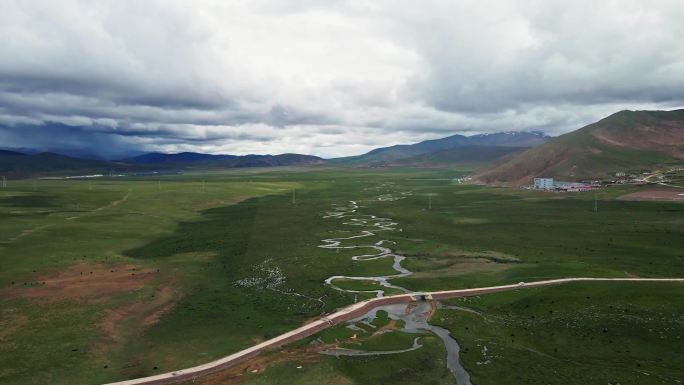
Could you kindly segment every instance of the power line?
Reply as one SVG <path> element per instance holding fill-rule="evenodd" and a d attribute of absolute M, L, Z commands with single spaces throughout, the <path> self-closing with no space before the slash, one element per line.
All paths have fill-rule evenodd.
<path fill-rule="evenodd" d="M 594 212 L 598 212 L 597 194 L 598 193 L 595 193 L 594 196 L 595 200 L 594 198 Z"/>

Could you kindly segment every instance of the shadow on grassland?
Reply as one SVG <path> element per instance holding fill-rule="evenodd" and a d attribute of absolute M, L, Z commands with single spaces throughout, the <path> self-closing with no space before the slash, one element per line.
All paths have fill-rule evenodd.
<path fill-rule="evenodd" d="M 161 318 L 158 323 L 148 329 L 140 340 L 129 342 L 128 352 L 137 352 L 136 360 L 145 364 L 138 365 L 136 376 L 154 374 L 141 368 L 154 366 L 161 362 L 173 363 L 174 367 L 182 367 L 201 363 L 253 345 L 254 341 L 272 337 L 300 323 L 308 314 L 300 309 L 293 312 L 293 304 L 271 291 L 254 292 L 239 287 L 234 283 L 250 272 L 258 256 L 250 255 L 250 244 L 257 214 L 261 205 L 261 198 L 253 198 L 234 205 L 204 210 L 200 220 L 180 223 L 174 233 L 155 240 L 143 246 L 126 251 L 125 254 L 135 258 L 156 260 L 161 272 L 171 272 L 175 275 L 174 290 L 180 292 L 180 300 L 172 310 Z M 192 357 L 181 354 L 188 350 L 204 352 Z M 152 351 L 142 346 L 156 346 Z"/>
<path fill-rule="evenodd" d="M 125 252 L 129 256 L 141 259 L 155 260 L 161 271 L 176 274 L 175 289 L 179 291 L 181 299 L 172 311 L 163 316 L 157 324 L 147 330 L 142 340 L 132 342 L 131 351 L 144 351 L 140 359 L 153 365 L 161 360 L 178 362 L 179 366 L 196 364 L 234 352 L 252 345 L 257 341 L 270 338 L 300 325 L 307 319 L 340 306 L 348 300 L 324 287 L 319 279 L 304 279 L 314 273 L 300 267 L 296 260 L 301 253 L 298 240 L 292 239 L 292 233 L 307 231 L 295 227 L 309 217 L 291 218 L 288 214 L 294 209 L 282 204 L 282 197 L 262 197 L 249 199 L 234 205 L 204 210 L 200 220 L 180 223 L 174 233 Z M 287 279 L 273 281 L 274 268 L 268 265 L 263 273 L 260 269 L 265 260 L 271 260 L 275 267 L 285 273 Z M 189 357 L 176 356 L 188 349 L 205 352 L 205 356 Z M 239 285 L 240 281 L 256 282 L 254 287 Z M 154 351 L 145 350 L 142 346 L 155 346 Z M 325 298 L 325 307 L 318 301 L 318 297 Z M 288 271 L 300 272 L 300 277 Z"/>
<path fill-rule="evenodd" d="M 143 246 L 126 251 L 125 254 L 135 258 L 144 259 L 169 257 L 177 254 L 199 252 L 216 252 L 218 262 L 239 264 L 248 250 L 250 235 L 253 229 L 260 198 L 253 198 L 234 205 L 209 209 L 201 211 L 202 219 L 198 221 L 181 222 L 173 234 L 153 241 Z"/>
<path fill-rule="evenodd" d="M 43 208 L 56 207 L 55 197 L 50 195 L 14 195 L 16 196 L 4 197 L 0 198 L 0 206 L 10 207 L 25 208 Z"/>

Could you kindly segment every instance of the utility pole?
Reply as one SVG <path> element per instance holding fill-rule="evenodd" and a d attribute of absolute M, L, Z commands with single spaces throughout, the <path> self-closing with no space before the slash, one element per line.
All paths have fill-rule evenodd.
<path fill-rule="evenodd" d="M 4 175 L 2 178 L 2 188 L 6 188 L 6 179 Z"/>

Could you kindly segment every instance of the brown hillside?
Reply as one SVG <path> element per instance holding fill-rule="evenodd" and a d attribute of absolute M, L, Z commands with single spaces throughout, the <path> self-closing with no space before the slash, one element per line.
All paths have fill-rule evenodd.
<path fill-rule="evenodd" d="M 547 176 L 561 179 L 576 180 L 595 177 L 605 177 L 617 171 L 649 169 L 667 164 L 675 163 L 684 159 L 684 109 L 673 111 L 622 111 L 575 131 L 558 137 L 547 143 L 524 152 L 482 171 L 474 177 L 477 181 L 490 184 L 521 185 L 530 183 L 533 178 L 539 176 Z"/>

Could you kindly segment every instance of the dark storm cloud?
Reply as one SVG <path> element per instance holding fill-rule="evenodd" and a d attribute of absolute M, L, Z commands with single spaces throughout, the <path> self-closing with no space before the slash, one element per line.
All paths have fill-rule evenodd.
<path fill-rule="evenodd" d="M 12 2 L 3 5 L 0 20 L 0 143 L 3 147 L 87 147 L 108 156 L 144 150 L 252 153 L 302 152 L 323 155 L 347 155 L 394 143 L 406 143 L 453 134 L 521 130 L 542 130 L 554 134 L 570 131 L 620 109 L 673 108 L 684 106 L 684 7 L 677 1 L 568 2 L 554 1 L 494 1 L 357 2 L 287 1 L 221 2 L 145 1 L 89 2 L 69 0 Z"/>
<path fill-rule="evenodd" d="M 118 158 L 140 153 L 139 143 L 151 141 L 157 145 L 210 145 L 215 142 L 231 141 L 237 143 L 249 141 L 267 142 L 274 140 L 272 136 L 252 134 L 248 132 L 223 133 L 219 135 L 191 136 L 186 135 L 184 129 L 180 127 L 176 130 L 164 128 L 154 130 L 150 129 L 113 129 L 109 127 L 96 125 L 82 126 L 71 126 L 59 123 L 46 122 L 41 125 L 28 125 L 20 124 L 9 127 L 0 127 L 0 142 L 6 148 L 22 148 L 79 154 L 97 158 Z"/>
<path fill-rule="evenodd" d="M 125 83 L 129 80 L 91 78 L 84 76 L 49 76 L 41 74 L 14 74 L 2 73 L 0 77 L 0 90 L 8 93 L 24 95 L 32 95 L 48 93 L 84 96 L 97 99 L 104 99 L 118 104 L 131 105 L 142 105 L 163 108 L 189 108 L 206 110 L 219 108 L 231 104 L 229 100 L 223 100 L 217 93 L 210 90 L 195 90 L 191 88 L 165 87 L 156 88 L 140 87 Z"/>
<path fill-rule="evenodd" d="M 68 126 L 48 123 L 37 126 L 16 125 L 11 127 L 0 127 L 0 143 L 7 148 L 15 148 L 38 149 L 42 151 L 49 151 L 73 154 L 96 158 L 115 158 L 130 155 L 137 153 L 136 146 L 132 146 L 122 135 L 97 132 L 88 132 L 86 136 L 80 128 Z"/>

